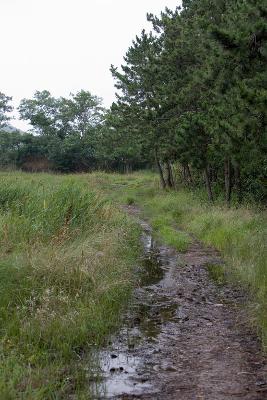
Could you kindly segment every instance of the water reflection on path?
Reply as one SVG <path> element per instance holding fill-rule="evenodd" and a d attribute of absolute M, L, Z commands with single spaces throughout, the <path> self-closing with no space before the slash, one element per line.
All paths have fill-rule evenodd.
<path fill-rule="evenodd" d="M 144 247 L 144 254 L 140 270 L 139 287 L 135 290 L 134 299 L 125 316 L 121 330 L 111 341 L 108 347 L 98 352 L 96 356 L 97 367 L 95 373 L 98 378 L 90 385 L 95 399 L 128 398 L 132 395 L 138 396 L 147 392 L 152 393 L 158 390 L 149 383 L 149 374 L 158 368 L 153 362 L 153 354 L 160 352 L 160 335 L 167 323 L 176 320 L 178 305 L 173 297 L 171 289 L 172 281 L 170 276 L 171 266 L 175 264 L 177 257 L 170 258 L 169 254 L 165 254 L 165 248 L 157 246 L 152 237 L 150 228 L 145 222 L 141 221 L 143 231 L 142 240 Z"/>

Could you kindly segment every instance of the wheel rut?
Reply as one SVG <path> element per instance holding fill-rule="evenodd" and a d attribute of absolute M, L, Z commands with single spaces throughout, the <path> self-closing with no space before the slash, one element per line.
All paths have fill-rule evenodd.
<path fill-rule="evenodd" d="M 97 353 L 95 359 L 94 377 L 89 383 L 95 399 L 139 399 L 222 400 L 231 399 L 260 400 L 267 399 L 267 363 L 255 333 L 249 326 L 248 319 L 244 306 L 247 298 L 242 291 L 228 286 L 219 287 L 210 279 L 206 266 L 223 263 L 218 254 L 214 249 L 204 247 L 200 242 L 194 241 L 186 253 L 182 254 L 167 246 L 159 245 L 153 241 L 151 229 L 148 223 L 139 219 L 139 213 L 137 207 L 129 206 L 126 211 L 138 218 L 143 230 L 144 258 L 139 272 L 140 280 L 134 294 L 134 299 L 124 316 L 122 328 L 110 341 L 109 345 Z"/>

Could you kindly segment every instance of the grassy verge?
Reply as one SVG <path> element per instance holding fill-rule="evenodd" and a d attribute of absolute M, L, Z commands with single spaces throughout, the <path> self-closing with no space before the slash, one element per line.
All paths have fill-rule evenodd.
<path fill-rule="evenodd" d="M 133 282 L 133 267 L 137 259 L 139 231 L 135 224 L 109 202 L 97 189 L 93 182 L 84 182 L 84 177 L 64 177 L 40 174 L 1 173 L 0 178 L 0 322 L 0 391 L 2 399 L 65 399 L 74 392 L 77 398 L 90 398 L 84 389 L 85 373 L 83 354 L 102 344 L 109 333 L 118 326 L 120 313 L 128 300 Z"/>
<path fill-rule="evenodd" d="M 140 173 L 127 176 L 97 174 L 91 176 L 91 180 L 117 201 L 125 203 L 137 203 L 143 210 L 145 215 L 150 218 L 152 225 L 162 240 L 180 250 L 185 250 L 190 243 L 190 236 L 178 230 L 177 226 L 188 232 L 192 233 L 206 244 L 211 245 L 218 249 L 227 261 L 227 271 L 233 279 L 251 291 L 254 303 L 253 314 L 259 328 L 259 333 L 262 337 L 264 346 L 267 347 L 267 253 L 266 248 L 267 224 L 266 211 L 250 207 L 242 207 L 229 209 L 219 203 L 213 206 L 207 203 L 202 195 L 182 189 L 175 192 L 165 192 L 160 189 L 158 177 L 151 173 Z"/>

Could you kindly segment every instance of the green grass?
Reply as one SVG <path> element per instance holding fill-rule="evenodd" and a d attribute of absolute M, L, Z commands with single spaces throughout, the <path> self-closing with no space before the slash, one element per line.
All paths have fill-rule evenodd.
<path fill-rule="evenodd" d="M 180 251 L 186 251 L 191 242 L 191 238 L 187 233 L 180 231 L 174 227 L 172 221 L 163 215 L 156 216 L 158 217 L 151 218 L 151 225 L 154 231 L 154 235 L 166 244 L 175 248 Z"/>
<path fill-rule="evenodd" d="M 226 284 L 227 280 L 225 272 L 225 268 L 223 265 L 215 264 L 207 264 L 206 267 L 208 271 L 210 278 L 215 281 L 218 286 L 222 286 Z"/>
<path fill-rule="evenodd" d="M 176 191 L 162 191 L 159 182 L 157 175 L 149 172 L 142 172 L 129 175 L 103 174 L 96 174 L 90 178 L 106 193 L 116 201 L 122 203 L 126 203 L 127 199 L 141 207 L 145 216 L 149 218 L 157 236 L 164 242 L 173 246 L 180 250 L 186 250 L 191 240 L 190 236 L 182 231 L 189 232 L 206 244 L 214 247 L 220 251 L 227 263 L 226 272 L 230 279 L 244 286 L 251 294 L 253 304 L 252 320 L 256 320 L 264 347 L 267 347 L 267 252 L 266 248 L 267 226 L 266 210 L 251 206 L 245 206 L 229 209 L 220 202 L 211 206 L 205 199 L 205 194 L 191 191 L 182 188 Z"/>
<path fill-rule="evenodd" d="M 121 211 L 115 204 L 135 204 L 140 207 L 145 218 L 149 219 L 158 239 L 182 251 L 186 251 L 192 240 L 191 232 L 205 243 L 220 250 L 226 261 L 225 272 L 215 266 L 208 267 L 211 277 L 222 285 L 226 274 L 251 291 L 254 304 L 253 311 L 265 346 L 267 346 L 267 314 L 266 211 L 246 207 L 228 209 L 219 203 L 212 206 L 205 201 L 203 195 L 182 189 L 174 193 L 160 190 L 158 176 L 150 172 L 127 175 L 96 173 L 71 176 L 62 176 L 43 174 L 0 173 L 0 334 L 0 391 L 2 399 L 64 399 L 73 394 L 79 399 L 90 399 L 90 394 L 86 388 L 86 376 L 90 370 L 90 351 L 102 345 L 108 337 L 119 325 L 121 312 L 129 300 L 135 280 L 134 269 L 139 253 L 139 229 L 134 222 Z"/>
<path fill-rule="evenodd" d="M 118 326 L 121 312 L 129 299 L 134 281 L 133 267 L 136 262 L 139 250 L 138 238 L 139 230 L 134 223 L 108 201 L 106 197 L 99 193 L 95 185 L 85 182 L 83 177 L 75 176 L 69 177 L 40 174 L 0 173 L 0 292 L 0 355 L 1 359 L 0 374 L 0 392 L 3 399 L 23 398 L 28 399 L 63 399 L 72 393 L 81 398 L 90 398 L 85 389 L 85 365 L 88 369 L 88 358 L 92 349 L 103 344 L 107 336 Z"/>

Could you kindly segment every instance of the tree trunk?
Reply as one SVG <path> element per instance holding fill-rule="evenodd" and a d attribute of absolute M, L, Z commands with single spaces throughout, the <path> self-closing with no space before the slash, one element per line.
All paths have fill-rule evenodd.
<path fill-rule="evenodd" d="M 212 185 L 214 182 L 214 168 L 212 167 L 209 168 L 210 174 L 210 179 Z"/>
<path fill-rule="evenodd" d="M 236 166 L 234 170 L 235 178 L 235 182 L 237 193 L 238 202 L 241 203 L 242 199 L 242 189 L 241 178 L 240 167 L 238 166 Z"/>
<path fill-rule="evenodd" d="M 175 177 L 174 176 L 172 164 L 170 164 L 170 168 L 171 178 L 173 188 L 175 188 Z"/>
<path fill-rule="evenodd" d="M 208 167 L 205 167 L 204 173 L 205 177 L 206 187 L 209 201 L 213 203 L 214 199 L 212 190 L 210 178 L 209 169 Z"/>
<path fill-rule="evenodd" d="M 229 158 L 228 157 L 225 161 L 224 169 L 225 181 L 225 199 L 228 207 L 230 207 L 231 201 L 232 184 L 231 169 L 231 163 Z"/>
<path fill-rule="evenodd" d="M 126 174 L 130 174 L 132 172 L 132 168 L 131 164 L 127 162 L 125 166 L 125 170 Z"/>
<path fill-rule="evenodd" d="M 155 151 L 155 158 L 157 166 L 159 171 L 161 184 L 162 188 L 165 189 L 166 187 L 166 183 L 165 181 L 162 167 L 158 158 L 157 151 L 156 149 Z"/>
<path fill-rule="evenodd" d="M 213 167 L 212 170 L 212 182 L 215 183 L 217 182 L 218 174 L 217 168 L 215 167 Z"/>
<path fill-rule="evenodd" d="M 190 186 L 191 185 L 193 184 L 193 181 L 189 165 L 187 164 L 186 163 L 184 167 L 185 169 L 185 173 L 186 179 Z"/>
<path fill-rule="evenodd" d="M 182 179 L 185 184 L 186 184 L 186 169 L 184 163 L 182 166 Z"/>
<path fill-rule="evenodd" d="M 169 161 L 167 161 L 167 184 L 169 188 L 173 188 L 174 186 L 174 181 L 173 176 L 172 167 Z"/>

